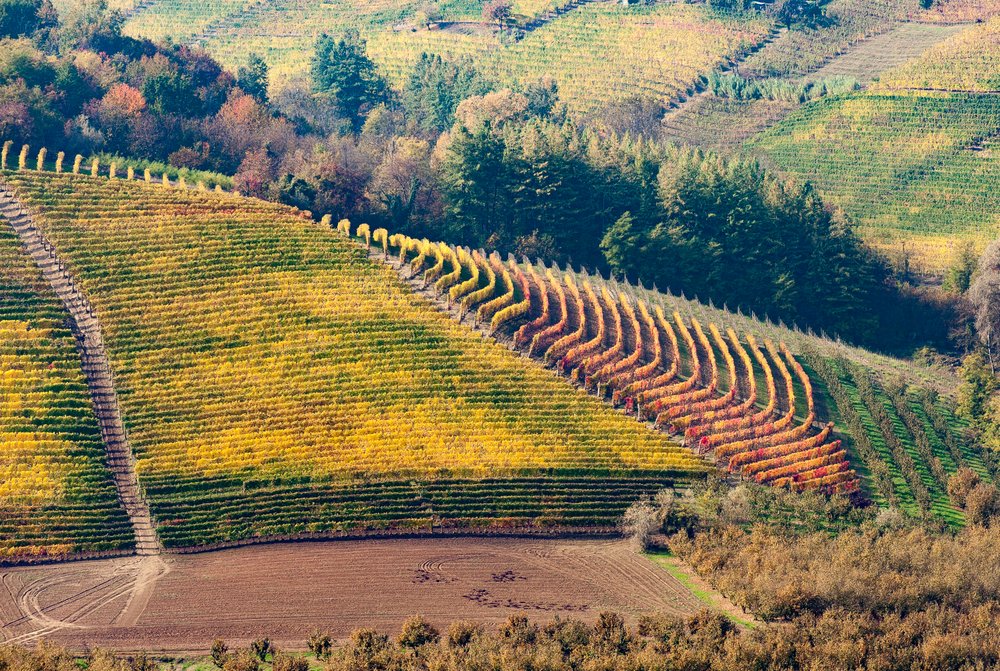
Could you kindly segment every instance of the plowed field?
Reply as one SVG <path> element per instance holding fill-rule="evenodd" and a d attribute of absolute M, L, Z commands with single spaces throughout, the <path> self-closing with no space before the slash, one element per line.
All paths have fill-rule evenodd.
<path fill-rule="evenodd" d="M 267 634 L 283 649 L 302 649 L 308 633 L 316 627 L 342 639 L 356 628 L 369 625 L 394 634 L 407 616 L 420 613 L 440 626 L 457 619 L 499 623 L 514 613 L 545 621 L 557 616 L 592 619 L 608 608 L 632 617 L 645 612 L 693 613 L 704 605 L 674 578 L 620 540 L 561 540 L 498 538 L 449 538 L 445 539 L 400 539 L 264 545 L 201 554 L 108 560 L 3 569 L 0 602 L 3 639 L 27 643 L 43 636 L 74 647 L 92 646 L 171 652 L 204 652 L 216 636 L 238 644 Z"/>

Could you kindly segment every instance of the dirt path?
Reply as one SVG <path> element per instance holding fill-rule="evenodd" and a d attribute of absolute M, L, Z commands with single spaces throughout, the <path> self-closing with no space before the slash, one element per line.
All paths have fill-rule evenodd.
<path fill-rule="evenodd" d="M 137 555 L 155 555 L 161 550 L 147 505 L 141 493 L 135 468 L 135 460 L 130 447 L 121 414 L 111 366 L 105 350 L 101 326 L 92 307 L 55 251 L 54 247 L 44 236 L 29 212 L 6 186 L 0 182 L 0 216 L 20 237 L 24 250 L 34 261 L 72 318 L 72 329 L 81 359 L 82 366 L 105 447 L 107 467 L 110 469 L 119 499 L 131 521 L 135 535 Z"/>
<path fill-rule="evenodd" d="M 545 622 L 556 616 L 593 620 L 604 610 L 620 611 L 630 620 L 647 611 L 686 616 L 707 605 L 678 579 L 635 552 L 625 540 L 460 538 L 396 539 L 263 545 L 195 555 L 165 555 L 5 569 L 1 577 L 8 590 L 0 590 L 0 613 L 19 613 L 0 628 L 6 642 L 30 643 L 43 637 L 78 648 L 89 645 L 127 651 L 204 652 L 217 636 L 239 644 L 267 634 L 282 648 L 301 649 L 310 632 L 317 627 L 340 639 L 356 628 L 370 625 L 394 634 L 409 615 L 421 614 L 440 626 L 459 619 L 496 624 L 517 613 Z"/>

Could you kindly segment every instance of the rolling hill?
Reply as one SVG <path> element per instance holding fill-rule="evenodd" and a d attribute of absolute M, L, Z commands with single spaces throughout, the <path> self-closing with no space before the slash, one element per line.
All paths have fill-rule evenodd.
<path fill-rule="evenodd" d="M 749 154 L 788 177 L 812 181 L 869 242 L 887 253 L 894 263 L 932 281 L 953 264 L 968 244 L 977 251 L 1000 230 L 996 215 L 996 37 L 1000 8 L 994 0 L 943 0 L 926 11 L 917 0 L 831 0 L 824 4 L 824 18 L 813 25 L 782 26 L 768 12 L 718 12 L 703 4 L 664 3 L 627 7 L 610 2 L 520 2 L 511 7 L 524 32 L 506 35 L 481 20 L 481 3 L 459 0 L 437 3 L 429 27 L 419 20 L 426 6 L 415 0 L 293 2 L 154 0 L 126 3 L 126 34 L 202 46 L 234 72 L 253 52 L 262 55 L 271 68 L 274 91 L 291 83 L 307 84 L 312 47 L 319 34 L 359 30 L 373 59 L 396 88 L 402 88 L 422 54 L 436 54 L 447 60 L 468 59 L 498 86 L 522 85 L 551 76 L 571 115 L 578 120 L 614 112 L 618 103 L 640 96 L 670 107 L 658 135 L 663 140 Z M 785 88 L 786 94 L 746 99 L 714 94 L 707 84 L 710 75 L 722 73 Z M 75 4 L 64 0 L 57 5 L 64 13 Z M 828 85 L 839 95 L 821 95 Z M 843 93 L 852 84 L 861 90 Z"/>
<path fill-rule="evenodd" d="M 228 195 L 104 178 L 22 170 L 3 172 L 3 180 L 25 205 L 92 306 L 101 325 L 138 478 L 164 546 L 187 547 L 304 533 L 456 528 L 609 527 L 636 498 L 702 478 L 714 462 L 733 477 L 791 487 L 851 491 L 860 484 L 862 498 L 956 525 L 963 521 L 945 493 L 948 475 L 968 465 L 990 480 L 991 473 L 949 408 L 947 375 L 689 300 L 579 272 L 524 263 L 341 223 L 336 229 L 283 206 Z M 103 547 L 104 538 L 83 520 L 73 550 Z M 46 357 L 28 350 L 25 364 L 45 370 Z M 63 330 L 60 356 L 72 360 L 71 339 Z M 539 363 L 553 365 L 582 387 L 578 390 Z M 42 460 L 49 448 L 29 445 L 27 457 Z M 342 235 L 347 231 L 367 239 L 370 251 Z M 40 413 L 51 402 L 39 396 L 30 412 Z M 16 257 L 14 238 L 7 234 L 8 254 Z"/>
<path fill-rule="evenodd" d="M 354 244 L 284 208 L 257 201 L 94 178 L 20 173 L 6 177 L 37 215 L 39 225 L 90 298 L 102 325 L 140 480 L 165 545 L 198 545 L 256 536 L 365 528 L 505 524 L 612 525 L 625 506 L 642 493 L 704 473 L 706 466 L 688 451 L 605 408 L 544 371 L 442 316 L 404 288 L 393 272 L 369 261 Z"/>

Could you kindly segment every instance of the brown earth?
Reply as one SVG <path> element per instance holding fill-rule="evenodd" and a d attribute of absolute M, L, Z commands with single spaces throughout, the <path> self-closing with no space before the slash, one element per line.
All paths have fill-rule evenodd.
<path fill-rule="evenodd" d="M 42 637 L 79 649 L 85 646 L 178 653 L 204 653 L 217 636 L 237 645 L 267 634 L 282 648 L 301 649 L 314 627 L 342 639 L 356 628 L 369 625 L 394 634 L 406 617 L 419 613 L 441 627 L 458 618 L 495 624 L 515 613 L 546 621 L 558 616 L 592 620 L 603 610 L 617 610 L 631 619 L 646 611 L 686 615 L 705 607 L 688 589 L 624 541 L 487 538 L 431 538 L 299 543 L 254 546 L 195 555 L 163 555 L 3 569 L 0 575 L 0 613 L 4 641 L 30 643 Z"/>

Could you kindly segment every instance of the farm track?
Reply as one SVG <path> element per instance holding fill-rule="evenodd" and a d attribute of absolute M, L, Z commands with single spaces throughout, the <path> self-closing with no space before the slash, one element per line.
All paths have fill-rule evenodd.
<path fill-rule="evenodd" d="M 146 606 L 158 580 L 169 572 L 169 567 L 158 554 L 144 557 L 83 562 L 72 564 L 54 564 L 36 567 L 8 569 L 3 575 L 3 583 L 7 587 L 1 612 L 20 614 L 12 619 L 5 619 L 0 628 L 4 643 L 27 645 L 68 630 L 82 634 L 100 623 L 111 625 L 133 625 Z"/>
<path fill-rule="evenodd" d="M 668 112 L 661 120 L 661 124 L 669 124 L 674 121 L 690 107 L 696 105 L 699 100 L 711 95 L 707 80 L 701 77 L 694 85 L 695 89 L 693 93 L 682 99 L 676 100 L 672 103 Z M 721 65 L 714 72 L 724 75 L 737 71 L 740 64 L 769 45 L 787 30 L 775 28 L 763 39 L 745 53 Z"/>
<path fill-rule="evenodd" d="M 395 539 L 262 545 L 197 555 L 132 558 L 6 569 L 2 579 L 14 596 L 0 589 L 0 613 L 19 612 L 22 617 L 3 623 L 2 632 L 7 641 L 31 642 L 45 637 L 71 647 L 98 646 L 123 651 L 204 652 L 217 636 L 239 646 L 265 634 L 283 649 L 302 649 L 308 633 L 316 627 L 341 640 L 358 627 L 371 626 L 394 634 L 408 616 L 419 613 L 441 627 L 458 618 L 494 625 L 517 613 L 542 622 L 557 616 L 594 620 L 602 610 L 615 610 L 632 620 L 645 612 L 687 616 L 704 608 L 706 604 L 666 571 L 657 567 L 624 540 L 582 540 L 460 537 L 456 538 Z"/>
<path fill-rule="evenodd" d="M 71 317 L 71 326 L 105 447 L 107 464 L 112 473 L 118 496 L 132 524 L 136 541 L 136 553 L 142 556 L 158 554 L 161 550 L 148 507 L 142 495 L 136 474 L 134 456 L 131 451 L 122 418 L 112 372 L 105 348 L 100 324 L 93 309 L 56 253 L 54 248 L 37 227 L 31 216 L 11 191 L 0 184 L 0 215 L 19 236 L 26 251 L 35 262 Z"/>

